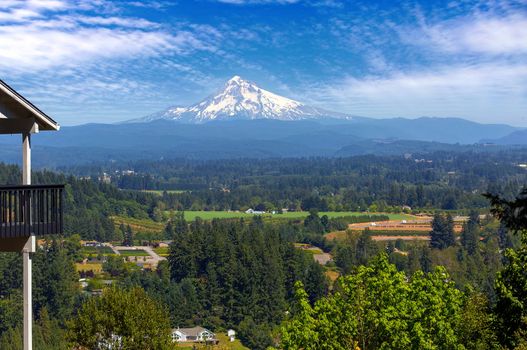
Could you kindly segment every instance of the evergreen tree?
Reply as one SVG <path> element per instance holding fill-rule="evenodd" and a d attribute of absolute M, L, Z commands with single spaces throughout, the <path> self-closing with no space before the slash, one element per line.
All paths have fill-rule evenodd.
<path fill-rule="evenodd" d="M 35 282 L 33 288 L 34 298 L 34 308 L 38 317 L 41 308 L 46 308 L 51 317 L 64 323 L 71 316 L 78 293 L 78 275 L 75 269 L 74 263 L 68 255 L 66 250 L 60 245 L 58 240 L 53 239 L 52 241 L 47 241 L 42 249 L 35 254 L 34 261 L 34 278 Z"/>
<path fill-rule="evenodd" d="M 479 216 L 477 212 L 472 211 L 467 222 L 464 223 L 463 228 L 461 234 L 461 243 L 463 247 L 468 253 L 470 255 L 474 255 L 478 248 L 479 238 Z"/>
<path fill-rule="evenodd" d="M 170 221 L 166 224 L 165 228 L 164 233 L 165 238 L 169 240 L 174 238 L 174 229 L 171 221 Z"/>
<path fill-rule="evenodd" d="M 444 241 L 447 247 L 453 246 L 456 244 L 455 229 L 454 231 L 455 226 L 453 218 L 451 214 L 450 213 L 446 215 L 445 223 L 446 221 L 446 229 L 444 233 Z"/>
<path fill-rule="evenodd" d="M 508 201 L 495 196 L 489 196 L 493 207 L 492 211 L 508 229 L 520 236 L 521 240 L 521 244 L 519 248 L 515 250 L 510 248 L 505 251 L 505 256 L 507 262 L 503 270 L 499 272 L 495 284 L 497 301 L 495 311 L 498 317 L 500 328 L 500 337 L 505 346 L 509 348 L 522 348 L 526 346 L 527 332 L 527 274 L 524 272 L 527 271 L 527 188 L 524 188 L 514 201 Z"/>
<path fill-rule="evenodd" d="M 131 227 L 128 225 L 126 226 L 126 231 L 124 237 L 123 245 L 126 246 L 133 246 L 134 244 L 134 235 Z"/>
<path fill-rule="evenodd" d="M 185 219 L 184 212 L 177 212 L 172 219 L 173 226 L 174 230 L 174 233 L 179 236 L 188 232 L 188 224 L 186 220 Z"/>
<path fill-rule="evenodd" d="M 323 215 L 320 219 L 320 222 L 323 227 L 325 232 L 329 232 L 331 229 L 330 225 L 330 221 L 327 215 Z"/>
<path fill-rule="evenodd" d="M 430 234 L 431 239 L 430 244 L 431 247 L 437 249 L 444 249 L 450 246 L 455 245 L 454 224 L 453 220 L 451 215 L 449 213 L 446 217 L 437 212 L 435 213 L 432 223 L 432 230 Z"/>
<path fill-rule="evenodd" d="M 318 234 L 322 234 L 325 232 L 325 228 L 318 214 L 317 210 L 312 209 L 309 214 L 304 220 L 304 226 L 308 232 L 316 233 Z"/>
<path fill-rule="evenodd" d="M 421 270 L 427 273 L 432 271 L 432 261 L 430 249 L 427 247 L 423 247 L 421 250 L 421 254 L 419 259 L 420 265 Z"/>
<path fill-rule="evenodd" d="M 355 255 L 357 264 L 362 265 L 366 265 L 372 257 L 376 256 L 380 251 L 378 246 L 371 238 L 370 232 L 366 229 L 359 237 L 357 241 L 356 247 L 356 251 Z"/>

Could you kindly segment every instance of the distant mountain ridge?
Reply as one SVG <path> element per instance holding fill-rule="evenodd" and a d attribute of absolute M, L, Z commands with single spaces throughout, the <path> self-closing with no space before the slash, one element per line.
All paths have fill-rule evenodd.
<path fill-rule="evenodd" d="M 285 121 L 291 121 L 332 118 L 337 119 L 349 119 L 353 117 L 343 114 L 309 106 L 302 103 L 270 92 L 259 87 L 255 84 L 243 79 L 239 76 L 235 76 L 228 81 L 220 92 L 188 107 L 172 107 L 168 109 L 142 118 L 129 121 L 130 122 L 148 122 L 160 119 L 174 120 L 194 124 L 200 124 L 212 121 L 269 119 Z"/>
<path fill-rule="evenodd" d="M 504 136 L 491 139 L 486 139 L 482 140 L 482 142 L 495 144 L 500 145 L 527 145 L 527 129 L 523 129 L 521 130 L 517 130 L 509 134 Z"/>
<path fill-rule="evenodd" d="M 414 120 L 398 118 L 381 120 L 357 117 L 351 120 L 301 120 L 292 122 L 267 119 L 214 121 L 200 124 L 194 124 L 162 119 L 144 123 L 106 124 L 89 124 L 63 128 L 57 133 L 40 133 L 33 138 L 35 158 L 39 163 L 34 166 L 45 166 L 75 164 L 98 161 L 185 158 L 202 159 L 243 158 L 305 157 L 315 156 L 336 157 L 364 154 L 389 155 L 409 153 L 425 153 L 441 150 L 453 151 L 458 150 L 490 151 L 509 147 L 479 144 L 479 140 L 506 136 L 516 129 L 505 125 L 483 125 L 460 119 L 422 118 Z M 19 137 L 6 137 L 0 139 L 0 159 L 10 162 L 19 160 Z"/>
<path fill-rule="evenodd" d="M 172 108 L 147 117 L 119 124 L 89 124 L 62 128 L 57 134 L 40 133 L 32 140 L 37 157 L 43 164 L 78 163 L 114 160 L 163 159 L 178 157 L 201 159 L 237 158 L 304 157 L 316 156 L 335 157 L 363 154 L 386 154 L 425 153 L 441 150 L 481 150 L 486 151 L 505 148 L 512 144 L 521 144 L 525 137 L 526 130 L 502 124 L 482 124 L 458 118 L 425 117 L 414 119 L 397 118 L 377 119 L 346 115 L 308 106 L 260 88 L 236 75 L 227 82 L 220 92 L 192 106 Z M 1 138 L 0 143 L 0 160 L 17 160 L 20 140 L 16 137 L 7 142 L 8 138 Z M 482 140 L 499 140 L 496 142 L 482 142 Z"/>

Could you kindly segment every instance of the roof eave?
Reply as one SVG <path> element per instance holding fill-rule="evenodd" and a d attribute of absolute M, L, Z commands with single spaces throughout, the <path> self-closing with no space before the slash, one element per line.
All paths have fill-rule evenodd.
<path fill-rule="evenodd" d="M 38 124 L 41 131 L 57 131 L 60 129 L 60 125 L 54 120 L 25 98 L 17 92 L 4 81 L 0 80 L 0 87 L 4 91 L 33 114 L 36 119 Z"/>

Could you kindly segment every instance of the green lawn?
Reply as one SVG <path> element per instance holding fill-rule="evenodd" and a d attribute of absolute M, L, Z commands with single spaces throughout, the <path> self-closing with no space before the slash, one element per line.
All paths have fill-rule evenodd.
<path fill-rule="evenodd" d="M 149 193 L 161 196 L 164 193 L 162 192 L 166 192 L 169 194 L 177 194 L 182 193 L 189 192 L 191 191 L 181 190 L 138 190 L 126 189 L 122 191 L 139 192 Z"/>
<path fill-rule="evenodd" d="M 249 218 L 255 215 L 251 214 L 247 214 L 243 212 L 215 211 L 185 211 L 185 219 L 188 221 L 193 221 L 197 216 L 205 220 L 210 220 L 216 218 L 220 219 L 233 218 Z M 309 212 L 301 211 L 303 212 L 288 212 L 281 214 L 263 214 L 262 216 L 266 218 L 281 219 L 302 219 L 309 215 Z M 332 218 L 348 216 L 357 216 L 368 215 L 368 213 L 360 212 L 320 212 L 319 216 L 327 215 L 328 217 Z M 412 217 L 411 215 L 403 214 L 384 214 L 390 217 L 390 220 L 399 220 L 408 219 Z M 384 213 L 370 213 L 371 215 L 380 214 Z"/>
<path fill-rule="evenodd" d="M 202 350 L 200 349 L 207 350 L 249 350 L 247 347 L 243 346 L 237 338 L 233 343 L 229 341 L 227 336 L 223 333 L 216 333 L 217 338 L 219 341 L 219 345 L 206 345 L 202 343 L 176 343 L 175 348 L 179 350 L 190 350 L 195 349 Z"/>
<path fill-rule="evenodd" d="M 141 192 L 151 193 L 159 195 L 161 195 L 165 192 L 167 192 L 169 194 L 175 194 L 188 192 L 189 191 L 181 190 L 144 190 Z"/>
<path fill-rule="evenodd" d="M 125 256 L 149 256 L 149 254 L 145 251 L 140 249 L 134 250 L 135 249 L 132 249 L 128 250 L 119 250 L 120 255 Z"/>
<path fill-rule="evenodd" d="M 76 263 L 75 265 L 78 272 L 84 271 L 84 272 L 92 270 L 94 273 L 101 273 L 102 271 L 102 264 L 100 263 L 85 263 L 87 264 Z"/>
<path fill-rule="evenodd" d="M 169 255 L 169 248 L 167 247 L 162 247 L 158 248 L 153 248 L 154 252 L 161 256 L 165 257 Z"/>
<path fill-rule="evenodd" d="M 105 255 L 114 254 L 113 250 L 111 248 L 104 246 L 100 247 L 82 247 L 81 249 L 81 253 L 85 255 L 96 255 L 100 254 Z"/>

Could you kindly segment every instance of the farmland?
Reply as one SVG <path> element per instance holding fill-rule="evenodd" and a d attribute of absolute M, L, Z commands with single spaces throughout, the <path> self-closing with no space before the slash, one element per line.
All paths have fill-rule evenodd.
<path fill-rule="evenodd" d="M 162 257 L 167 257 L 169 254 L 169 248 L 167 247 L 160 247 L 158 248 L 154 248 L 153 251 L 157 254 Z"/>
<path fill-rule="evenodd" d="M 121 255 L 126 257 L 131 256 L 149 256 L 149 255 L 146 251 L 139 249 L 119 249 L 120 256 Z"/>
<path fill-rule="evenodd" d="M 165 224 L 161 222 L 157 222 L 153 220 L 149 219 L 138 219 L 129 217 L 121 216 L 113 216 L 112 218 L 117 229 L 121 224 L 130 226 L 134 232 L 147 233 L 157 233 L 163 231 Z"/>
<path fill-rule="evenodd" d="M 85 255 L 99 255 L 97 254 L 106 255 L 110 255 L 114 254 L 114 252 L 110 247 L 106 246 L 83 246 L 81 250 L 81 253 Z"/>
<path fill-rule="evenodd" d="M 350 224 L 349 229 L 353 231 L 360 231 L 367 229 L 374 232 L 381 231 L 384 233 L 397 232 L 431 232 L 431 224 L 432 218 L 424 217 L 426 218 L 422 218 L 411 220 L 393 220 L 382 222 L 358 223 Z M 463 219 L 459 219 L 455 222 L 454 230 L 457 234 L 461 232 Z"/>
<path fill-rule="evenodd" d="M 325 238 L 330 241 L 335 240 L 339 241 L 343 240 L 347 237 L 348 233 L 353 234 L 359 234 L 367 230 L 370 234 L 373 241 L 390 241 L 400 239 L 410 241 L 426 241 L 430 240 L 429 234 L 432 229 L 431 223 L 432 217 L 414 217 L 410 220 L 394 220 L 378 222 L 355 223 L 348 225 L 348 231 L 336 231 L 325 234 Z M 459 235 L 462 230 L 462 225 L 467 217 L 457 217 L 454 226 L 454 232 Z"/>
<path fill-rule="evenodd" d="M 249 214 L 239 211 L 185 211 L 184 213 L 186 221 L 193 221 L 197 216 L 205 220 L 235 218 L 250 218 L 254 216 L 254 214 Z M 401 220 L 413 218 L 413 216 L 405 214 L 376 213 L 358 212 L 342 212 L 333 211 L 329 212 L 320 212 L 319 216 L 327 215 L 329 218 L 333 218 L 350 216 L 375 215 L 381 214 L 386 215 L 392 220 Z M 273 214 L 267 213 L 261 215 L 265 218 L 282 219 L 303 219 L 309 215 L 309 212 L 305 211 L 297 211 L 293 212 L 285 212 L 281 214 Z"/>
<path fill-rule="evenodd" d="M 141 192 L 149 193 L 161 196 L 162 195 L 166 192 L 168 194 L 175 194 L 184 193 L 188 191 L 180 190 L 141 190 Z"/>
<path fill-rule="evenodd" d="M 101 273 L 102 271 L 102 263 L 76 263 L 75 266 L 77 271 L 80 272 L 92 271 L 95 273 Z"/>

